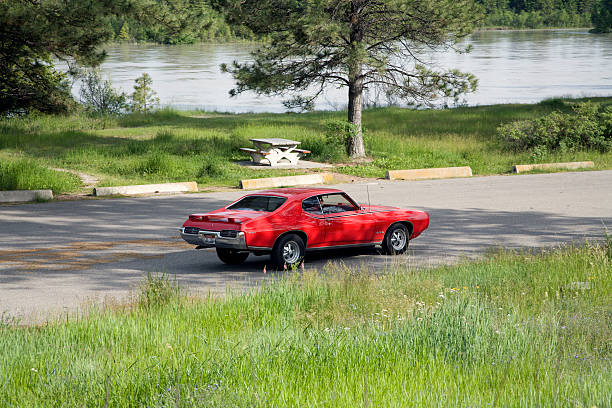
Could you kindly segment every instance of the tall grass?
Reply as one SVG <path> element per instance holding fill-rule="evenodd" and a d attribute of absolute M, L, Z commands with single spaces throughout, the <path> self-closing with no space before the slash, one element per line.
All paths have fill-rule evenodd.
<path fill-rule="evenodd" d="M 19 159 L 15 160 L 2 160 L 0 163 L 0 190 L 26 190 L 51 189 L 55 193 L 70 191 L 77 189 L 81 184 L 79 177 L 73 174 L 55 171 L 41 165 L 37 162 L 31 159 Z"/>
<path fill-rule="evenodd" d="M 356 268 L 330 268 L 324 271 L 295 272 L 254 292 L 229 294 L 225 299 L 174 297 L 157 308 L 135 306 L 122 311 L 95 311 L 84 319 L 29 328 L 12 326 L 0 328 L 0 400 L 7 406 L 152 406 L 156 407 L 299 406 L 343 407 L 536 406 L 610 406 L 612 402 L 610 369 L 612 324 L 612 261 L 605 246 L 592 245 L 581 248 L 568 247 L 539 254 L 502 252 L 482 261 L 419 271 L 397 267 L 382 272 Z"/>
<path fill-rule="evenodd" d="M 345 120 L 345 112 L 317 112 L 302 114 L 247 114 L 233 115 L 180 112 L 167 109 L 149 114 L 133 114 L 122 117 L 90 117 L 79 115 L 67 117 L 37 116 L 0 120 L 0 160 L 13 156 L 30 158 L 42 164 L 93 173 L 101 179 L 101 185 L 115 185 L 194 180 L 203 185 L 236 185 L 239 179 L 294 174 L 292 170 L 253 170 L 235 163 L 251 159 L 238 148 L 252 145 L 249 139 L 259 137 L 281 137 L 301 141 L 301 147 L 312 151 L 309 160 L 347 163 L 346 153 L 340 145 L 328 143 L 326 124 L 330 121 Z M 373 161 L 366 164 L 340 166 L 336 171 L 367 177 L 383 177 L 386 170 L 470 165 L 475 174 L 509 173 L 515 163 L 586 160 L 594 160 L 598 169 L 612 168 L 612 154 L 587 151 L 548 154 L 535 157 L 527 153 L 509 153 L 499 146 L 496 130 L 501 123 L 534 118 L 555 110 L 568 111 L 577 100 L 554 100 L 532 105 L 502 105 L 436 110 L 415 110 L 396 108 L 377 108 L 364 111 L 364 126 L 366 130 L 366 149 Z M 603 103 L 612 103 L 612 98 L 590 98 Z"/>

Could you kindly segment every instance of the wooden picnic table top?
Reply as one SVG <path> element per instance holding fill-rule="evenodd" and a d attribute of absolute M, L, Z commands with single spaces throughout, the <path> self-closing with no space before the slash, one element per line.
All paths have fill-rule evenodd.
<path fill-rule="evenodd" d="M 252 138 L 254 139 L 250 139 L 250 141 L 263 144 L 268 144 L 272 146 L 296 146 L 300 144 L 302 142 L 287 139 L 279 138 Z"/>

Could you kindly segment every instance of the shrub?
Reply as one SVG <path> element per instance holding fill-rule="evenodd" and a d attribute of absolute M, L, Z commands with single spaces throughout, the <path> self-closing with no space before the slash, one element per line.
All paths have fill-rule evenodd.
<path fill-rule="evenodd" d="M 532 120 L 520 121 L 504 124 L 498 127 L 498 134 L 504 147 L 513 151 L 530 151 L 539 156 L 553 151 L 570 152 L 581 150 L 596 150 L 602 152 L 608 152 L 612 147 L 612 107 L 603 108 L 596 104 L 586 102 L 574 106 L 574 114 L 567 114 L 555 111 L 543 117 Z"/>
<path fill-rule="evenodd" d="M 108 114 L 115 115 L 123 113 L 126 107 L 126 101 L 127 97 L 123 92 L 119 93 L 113 88 L 110 80 L 103 80 L 99 70 L 89 70 L 85 76 L 80 91 L 80 101 L 87 111 L 96 114 Z"/>

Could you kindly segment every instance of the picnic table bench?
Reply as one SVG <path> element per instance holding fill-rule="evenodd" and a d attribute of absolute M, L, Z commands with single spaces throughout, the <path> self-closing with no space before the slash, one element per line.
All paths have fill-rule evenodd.
<path fill-rule="evenodd" d="M 310 151 L 297 148 L 301 142 L 287 139 L 277 138 L 255 138 L 249 140 L 254 143 L 255 148 L 240 148 L 240 150 L 250 154 L 253 162 L 255 163 L 274 166 L 288 162 L 288 164 L 295 165 L 302 156 L 310 153 Z"/>

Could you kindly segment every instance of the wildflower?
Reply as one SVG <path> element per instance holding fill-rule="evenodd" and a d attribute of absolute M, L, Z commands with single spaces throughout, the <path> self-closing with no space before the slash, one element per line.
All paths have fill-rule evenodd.
<path fill-rule="evenodd" d="M 481 287 L 478 285 L 475 286 L 477 289 Z"/>
<path fill-rule="evenodd" d="M 166 346 L 168 349 L 172 351 L 173 350 L 172 346 L 168 343 L 167 342 Z"/>
<path fill-rule="evenodd" d="M 283 267 L 283 271 L 284 269 L 286 272 L 287 268 L 287 264 L 285 263 Z"/>
<path fill-rule="evenodd" d="M 266 266 L 267 265 L 264 265 L 263 272 L 265 275 L 267 273 Z"/>
<path fill-rule="evenodd" d="M 38 371 L 36 368 L 32 367 L 31 370 L 32 372 L 37 373 Z"/>
<path fill-rule="evenodd" d="M 303 272 L 305 269 L 304 261 L 302 261 L 300 266 Z"/>

